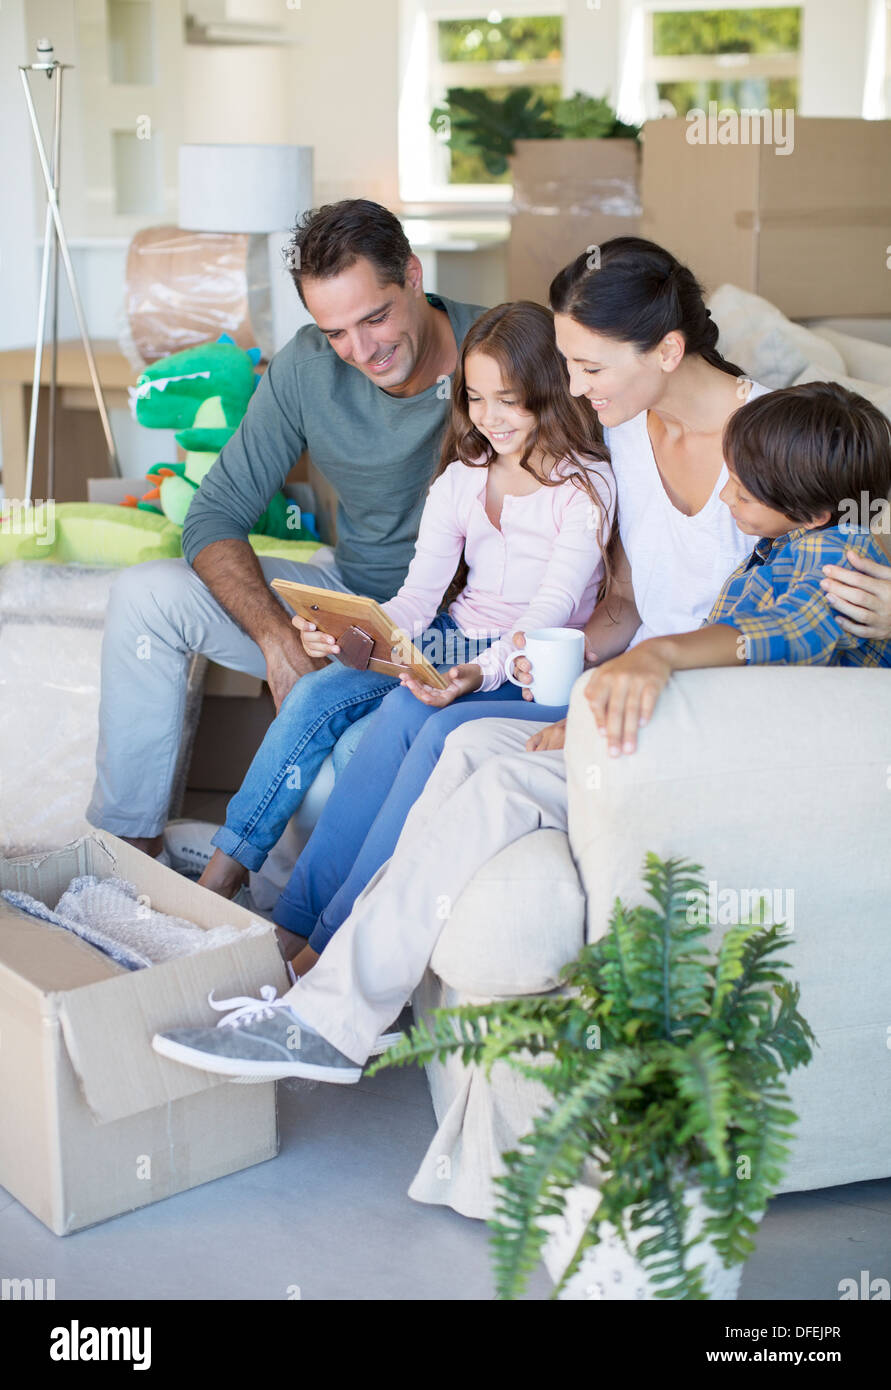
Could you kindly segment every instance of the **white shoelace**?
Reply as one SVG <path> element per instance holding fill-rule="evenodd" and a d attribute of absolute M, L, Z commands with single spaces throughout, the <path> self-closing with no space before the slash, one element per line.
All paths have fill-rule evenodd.
<path fill-rule="evenodd" d="M 220 1001 L 216 1001 L 211 993 L 208 997 L 208 1002 L 216 1011 L 233 1010 L 218 1022 L 217 1027 L 231 1026 L 236 1027 L 256 1020 L 274 1017 L 274 1009 L 290 1007 L 285 999 L 276 997 L 277 993 L 275 986 L 265 985 L 260 989 L 261 998 L 240 997 Z"/>

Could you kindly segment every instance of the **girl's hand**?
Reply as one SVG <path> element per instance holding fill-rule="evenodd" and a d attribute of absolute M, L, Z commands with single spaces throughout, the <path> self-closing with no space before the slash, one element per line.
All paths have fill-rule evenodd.
<path fill-rule="evenodd" d="M 609 756 L 635 752 L 637 744 L 637 730 L 649 721 L 660 694 L 672 674 L 672 668 L 666 659 L 643 644 L 595 669 L 585 689 L 585 694 L 591 706 L 599 732 L 607 737 Z"/>
<path fill-rule="evenodd" d="M 853 569 L 829 564 L 823 567 L 825 577 L 821 582 L 821 587 L 831 605 L 841 615 L 838 620 L 841 627 L 856 637 L 877 640 L 891 640 L 891 565 L 876 562 L 854 550 L 848 550 L 845 557 Z"/>
<path fill-rule="evenodd" d="M 532 752 L 537 751 L 550 751 L 562 749 L 565 743 L 566 718 L 558 722 L 551 724 L 531 735 L 526 744 L 526 751 Z"/>
<path fill-rule="evenodd" d="M 299 615 L 295 615 L 292 619 L 292 623 L 301 632 L 301 639 L 304 650 L 309 656 L 317 659 L 333 656 L 341 650 L 333 637 L 317 629 L 316 625 L 306 620 Z"/>
<path fill-rule="evenodd" d="M 513 673 L 523 686 L 530 686 L 533 678 L 532 665 L 528 658 L 523 657 L 513 663 Z M 588 649 L 586 644 L 585 657 L 585 668 L 594 666 L 598 659 L 596 653 Z M 520 631 L 513 634 L 513 643 L 516 648 L 521 649 L 525 647 L 525 634 Z M 528 701 L 532 701 L 534 697 L 530 689 L 523 689 L 522 698 Z"/>
<path fill-rule="evenodd" d="M 436 689 L 404 674 L 400 676 L 400 683 L 422 702 L 433 707 L 445 707 L 461 696 L 471 693 L 479 688 L 483 680 L 482 667 L 472 663 L 451 667 L 447 674 L 449 683 L 445 690 Z"/>

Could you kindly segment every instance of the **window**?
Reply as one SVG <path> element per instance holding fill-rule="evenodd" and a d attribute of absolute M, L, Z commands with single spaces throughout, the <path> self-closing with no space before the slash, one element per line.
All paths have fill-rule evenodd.
<path fill-rule="evenodd" d="M 400 105 L 400 187 L 404 201 L 509 201 L 511 192 L 509 171 L 494 181 L 478 156 L 451 150 L 446 141 L 429 127 L 432 111 L 447 100 L 449 89 L 478 87 L 494 97 L 504 96 L 510 87 L 531 86 L 549 101 L 563 95 L 563 4 L 547 0 L 515 0 L 509 5 L 488 8 L 484 0 L 454 0 L 451 5 L 430 0 L 403 0 L 403 42 Z"/>
<path fill-rule="evenodd" d="M 692 108 L 707 109 L 710 101 L 728 109 L 797 109 L 800 72 L 801 8 L 792 6 L 773 7 L 708 9 L 653 8 L 648 11 L 645 71 L 645 105 L 648 116 L 683 116 Z"/>
<path fill-rule="evenodd" d="M 432 107 L 447 98 L 450 88 L 482 87 L 493 98 L 503 97 L 507 88 L 519 85 L 533 87 L 548 101 L 558 100 L 562 94 L 562 18 L 539 16 L 504 18 L 498 10 L 481 19 L 436 21 L 436 60 L 432 68 Z M 493 182 L 479 156 L 453 151 L 446 146 L 442 180 L 452 185 L 487 184 Z M 510 184 L 510 174 L 508 170 L 497 182 Z"/>

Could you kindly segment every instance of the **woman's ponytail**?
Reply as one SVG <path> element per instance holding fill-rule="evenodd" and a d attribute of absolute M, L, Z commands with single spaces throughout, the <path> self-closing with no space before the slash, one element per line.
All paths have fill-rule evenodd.
<path fill-rule="evenodd" d="M 619 236 L 600 246 L 599 265 L 592 267 L 588 250 L 557 275 L 550 286 L 550 304 L 555 313 L 566 314 L 590 331 L 634 345 L 639 352 L 652 351 L 670 331 L 679 331 L 684 337 L 687 355 L 700 355 L 708 364 L 737 377 L 746 376 L 740 367 L 726 360 L 717 348 L 719 330 L 704 301 L 702 288 L 691 271 L 666 249 L 641 238 Z"/>

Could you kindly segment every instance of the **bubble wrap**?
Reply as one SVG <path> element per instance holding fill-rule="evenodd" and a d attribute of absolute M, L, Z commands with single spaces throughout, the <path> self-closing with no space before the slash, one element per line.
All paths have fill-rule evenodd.
<path fill-rule="evenodd" d="M 58 848 L 92 830 L 85 817 L 95 780 L 102 634 L 109 593 L 118 569 L 15 561 L 0 568 L 0 855 L 10 856 Z M 185 721 L 192 734 L 198 717 L 201 690 L 199 680 L 196 699 L 188 698 Z M 174 799 L 179 795 L 188 761 L 176 771 Z M 183 759 L 191 750 L 190 737 L 184 737 Z"/>
<path fill-rule="evenodd" d="M 139 896 L 136 886 L 124 880 L 86 875 L 73 879 L 53 910 L 28 894 L 11 890 L 0 893 L 0 897 L 22 911 L 71 931 L 131 971 L 232 943 L 247 936 L 262 935 L 274 929 L 268 922 L 253 922 L 246 930 L 223 924 L 204 931 L 187 920 L 154 911 L 145 895 Z"/>
<path fill-rule="evenodd" d="M 10 855 L 57 847 L 91 830 L 84 815 L 92 790 L 98 734 L 99 677 L 102 630 L 109 589 L 117 571 L 17 562 L 0 568 L 0 789 L 0 853 Z"/>

